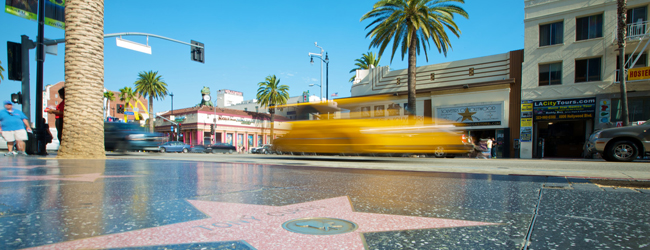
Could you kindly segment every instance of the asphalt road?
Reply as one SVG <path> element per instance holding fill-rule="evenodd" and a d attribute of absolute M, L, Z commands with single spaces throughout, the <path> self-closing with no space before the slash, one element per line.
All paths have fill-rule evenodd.
<path fill-rule="evenodd" d="M 428 158 L 394 157 L 339 156 L 300 156 L 278 155 L 236 154 L 203 154 L 191 153 L 187 154 L 177 153 L 129 153 L 125 155 L 109 153 L 108 158 L 129 159 L 153 159 L 240 163 L 266 164 L 275 165 L 327 167 L 332 168 L 359 169 L 390 170 L 431 172 L 466 173 L 512 175 L 529 175 L 614 179 L 635 180 L 650 180 L 650 160 L 627 163 L 607 162 L 600 159 L 482 159 L 456 158 Z"/>

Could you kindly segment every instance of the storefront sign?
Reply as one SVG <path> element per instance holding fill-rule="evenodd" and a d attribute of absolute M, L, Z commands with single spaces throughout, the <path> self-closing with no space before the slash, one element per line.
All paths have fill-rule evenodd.
<path fill-rule="evenodd" d="M 607 123 L 610 121 L 611 113 L 611 100 L 609 99 L 602 99 L 599 106 L 598 107 L 598 111 L 597 111 L 600 123 Z"/>
<path fill-rule="evenodd" d="M 465 126 L 485 126 L 502 125 L 502 103 L 497 104 L 469 105 L 450 107 L 442 107 L 436 109 L 436 118 L 444 119 L 458 123 Z"/>
<path fill-rule="evenodd" d="M 568 99 L 558 100 L 536 101 L 534 103 L 534 118 L 536 121 L 549 120 L 563 120 L 586 119 L 593 119 L 595 114 L 596 100 L 595 98 L 582 98 L 578 99 Z"/>
<path fill-rule="evenodd" d="M 644 67 L 642 68 L 633 68 L 628 70 L 628 80 L 637 80 L 650 79 L 650 67 Z"/>
<path fill-rule="evenodd" d="M 520 129 L 520 141 L 523 142 L 528 142 L 532 141 L 532 127 L 523 127 L 521 128 Z"/>

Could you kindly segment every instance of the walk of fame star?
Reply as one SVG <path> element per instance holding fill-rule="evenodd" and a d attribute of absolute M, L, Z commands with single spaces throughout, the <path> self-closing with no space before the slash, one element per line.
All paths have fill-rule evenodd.
<path fill-rule="evenodd" d="M 16 178 L 14 179 L 4 179 L 0 180 L 0 182 L 19 182 L 28 181 L 49 180 L 55 180 L 72 181 L 93 182 L 97 180 L 95 179 L 102 178 L 112 178 L 135 177 L 139 177 L 139 175 L 133 175 L 111 176 L 105 176 L 100 173 L 92 173 L 88 174 L 68 175 L 67 176 L 59 175 L 52 175 L 30 176 L 8 176 L 8 178 Z"/>
<path fill-rule="evenodd" d="M 283 206 L 254 205 L 194 200 L 188 200 L 194 207 L 206 214 L 210 218 L 145 229 L 41 246 L 32 249 L 99 249 L 175 245 L 187 243 L 230 241 L 244 241 L 256 249 L 364 249 L 364 242 L 363 233 L 388 231 L 495 225 L 492 223 L 424 217 L 407 216 L 357 212 L 353 211 L 350 201 L 346 196 Z M 355 231 L 347 233 L 328 235 L 311 235 L 291 232 L 283 228 L 283 223 L 300 218 L 312 218 L 315 217 L 336 218 L 356 223 L 358 227 Z"/>
<path fill-rule="evenodd" d="M 467 120 L 473 121 L 472 116 L 478 112 L 470 112 L 468 107 L 465 111 L 466 112 L 460 113 L 457 114 L 462 116 L 462 118 L 461 122 Z"/>

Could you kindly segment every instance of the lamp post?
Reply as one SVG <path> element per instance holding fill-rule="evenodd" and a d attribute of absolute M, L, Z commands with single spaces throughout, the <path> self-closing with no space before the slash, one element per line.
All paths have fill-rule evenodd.
<path fill-rule="evenodd" d="M 172 93 L 170 93 L 171 101 L 171 111 L 170 120 L 172 120 L 173 112 L 173 100 L 174 94 Z M 177 141 L 177 133 L 172 129 L 170 138 L 176 141 Z M 173 124 L 170 125 L 173 126 Z M 175 128 L 178 129 L 180 128 Z"/>
<path fill-rule="evenodd" d="M 321 96 L 321 100 L 319 101 L 322 101 L 322 86 L 319 84 L 309 84 L 309 87 L 317 86 L 321 88 L 321 92 L 318 94 Z M 309 100 L 309 96 L 307 101 L 310 102 Z"/>
<path fill-rule="evenodd" d="M 322 96 L 323 88 L 322 90 L 323 80 L 323 62 L 328 63 L 327 56 L 325 60 L 322 58 L 324 53 L 324 52 L 323 48 L 317 45 L 317 42 L 315 42 L 315 46 L 320 49 L 321 53 L 320 54 L 312 53 L 310 51 L 309 55 L 311 58 L 310 64 L 311 63 L 313 66 L 313 58 L 316 57 L 320 59 L 321 59 L 321 64 L 320 81 L 320 85 L 319 85 L 321 89 L 320 92 L 320 98 L 322 102 Z"/>
<path fill-rule="evenodd" d="M 326 65 L 326 86 L 325 84 L 326 93 L 325 98 L 326 96 L 326 100 L 329 100 L 328 87 L 328 70 L 329 60 L 328 55 L 329 54 L 325 53 L 325 58 L 324 60 L 321 56 L 315 55 L 311 55 L 311 59 L 310 63 L 313 64 L 313 58 L 315 57 L 321 59 L 321 65 L 323 61 Z M 322 86 L 320 85 L 318 86 L 321 86 L 321 93 L 322 91 Z M 309 85 L 312 86 L 312 84 Z M 321 98 L 322 100 L 322 95 Z"/>

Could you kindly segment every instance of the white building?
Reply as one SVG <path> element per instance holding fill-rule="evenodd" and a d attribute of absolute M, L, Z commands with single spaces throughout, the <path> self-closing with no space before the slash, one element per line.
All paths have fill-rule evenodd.
<path fill-rule="evenodd" d="M 585 140 L 594 129 L 604 123 L 621 121 L 619 107 L 620 87 L 618 76 L 616 33 L 617 27 L 617 0 L 525 0 L 525 37 L 524 60 L 522 72 L 522 100 L 531 104 L 522 104 L 522 123 L 531 126 L 522 126 L 522 138 L 521 157 L 528 158 L 545 156 L 554 157 L 580 157 Z M 648 32 L 647 13 L 649 0 L 628 0 L 628 31 L 626 57 L 633 56 L 625 68 L 638 58 L 634 67 L 648 67 L 647 54 Z M 627 81 L 631 122 L 650 119 L 650 81 L 646 80 Z"/>

